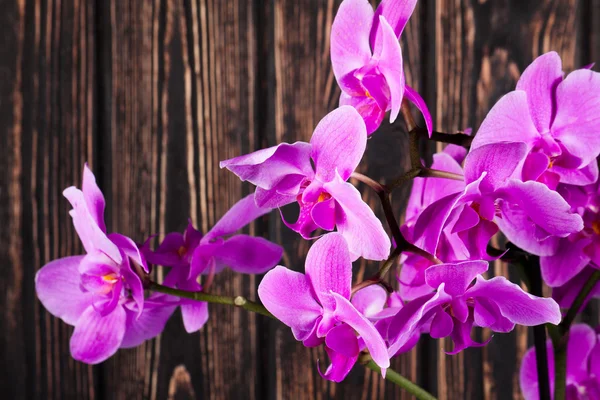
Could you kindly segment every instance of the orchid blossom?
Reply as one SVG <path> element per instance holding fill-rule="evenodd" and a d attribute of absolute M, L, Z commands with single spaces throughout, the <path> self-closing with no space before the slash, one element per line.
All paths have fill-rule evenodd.
<path fill-rule="evenodd" d="M 357 360 L 360 351 L 365 347 L 369 350 L 372 358 L 381 368 L 384 375 L 389 363 L 385 342 L 373 324 L 350 301 L 352 274 L 352 260 L 346 241 L 340 233 L 328 233 L 313 244 L 308 252 L 305 265 L 306 275 L 279 266 L 268 272 L 260 283 L 258 290 L 259 297 L 267 309 L 282 322 L 291 328 L 295 338 L 309 348 L 325 343 L 327 352 L 331 360 L 331 364 L 323 374 L 324 378 L 338 382 L 343 380 Z M 358 305 L 365 311 L 370 307 Z"/>
<path fill-rule="evenodd" d="M 253 195 L 248 195 L 235 204 L 204 236 L 189 223 L 184 234 L 174 232 L 167 234 L 156 250 L 152 251 L 148 247 L 144 247 L 144 254 L 148 262 L 172 268 L 162 283 L 166 286 L 192 291 L 201 291 L 204 287 L 197 281 L 200 274 L 213 275 L 228 267 L 234 271 L 247 274 L 261 274 L 272 268 L 281 259 L 283 248 L 263 238 L 234 233 L 257 218 L 269 212 L 270 208 L 260 208 L 256 206 Z M 208 304 L 205 302 L 181 298 L 180 302 L 184 326 L 188 333 L 198 331 L 208 320 Z"/>
<path fill-rule="evenodd" d="M 257 206 L 275 208 L 298 201 L 300 212 L 297 222 L 291 224 L 284 220 L 288 227 L 301 234 L 302 238 L 309 239 L 312 232 L 319 228 L 329 232 L 335 228 L 347 239 L 353 261 L 361 256 L 367 259 L 382 260 L 389 255 L 391 243 L 381 223 L 367 204 L 363 201 L 359 192 L 352 184 L 346 182 L 360 161 L 366 148 L 367 137 L 364 123 L 355 109 L 349 106 L 343 106 L 326 115 L 318 124 L 309 143 L 299 142 L 292 144 L 285 143 L 249 154 L 220 162 L 221 168 L 227 168 L 243 180 L 258 186 L 254 196 Z"/>
<path fill-rule="evenodd" d="M 138 274 L 141 270 L 148 272 L 147 264 L 133 241 L 125 236 L 115 233 L 107 235 L 104 220 L 105 201 L 92 172 L 86 165 L 84 169 L 82 190 L 72 187 L 65 189 L 64 194 L 74 208 L 70 212 L 76 230 L 86 251 L 86 255 L 62 258 L 46 264 L 36 275 L 36 291 L 39 299 L 47 310 L 75 328 L 70 341 L 70 347 L 73 358 L 91 364 L 102 362 L 111 356 L 120 348 L 133 347 L 159 334 L 176 307 L 165 295 L 155 294 L 145 300 L 141 278 Z"/>
<path fill-rule="evenodd" d="M 349 105 L 357 109 L 365 122 L 368 134 L 373 133 L 380 125 L 386 112 L 390 111 L 390 123 L 398 117 L 404 96 L 412 101 L 423 114 L 428 132 L 432 130 L 432 119 L 424 101 L 416 91 L 405 84 L 401 47 L 398 41 L 416 5 L 417 0 L 383 0 L 375 12 L 367 0 L 344 0 L 340 5 L 332 26 L 331 35 L 331 59 L 334 74 L 341 89 L 340 106 Z"/>

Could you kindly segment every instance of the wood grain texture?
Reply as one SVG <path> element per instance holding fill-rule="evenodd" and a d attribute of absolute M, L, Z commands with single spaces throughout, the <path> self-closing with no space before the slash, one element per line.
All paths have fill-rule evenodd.
<path fill-rule="evenodd" d="M 211 320 L 198 334 L 186 334 L 177 313 L 159 338 L 123 352 L 94 368 L 71 360 L 69 353 L 70 327 L 48 314 L 34 296 L 34 273 L 49 260 L 83 251 L 68 217 L 68 204 L 60 192 L 67 186 L 80 184 L 83 162 L 89 162 L 107 199 L 107 226 L 142 242 L 149 234 L 184 230 L 188 217 L 204 232 L 236 201 L 252 189 L 230 173 L 218 169 L 218 161 L 285 141 L 309 140 L 317 121 L 338 105 L 339 92 L 329 62 L 329 33 L 340 0 L 150 0 L 146 1 L 18 0 L 2 3 L 0 18 L 0 191 L 0 255 L 4 273 L 0 283 L 0 390 L 7 399 L 185 399 L 204 398 L 227 399 L 343 399 L 412 398 L 374 373 L 357 366 L 342 384 L 328 383 L 318 375 L 315 362 L 328 363 L 324 349 L 305 349 L 282 324 L 240 310 L 221 306 L 210 306 Z M 404 33 L 402 44 L 407 82 L 422 93 L 433 114 L 436 128 L 446 131 L 478 126 L 492 105 L 515 84 L 526 65 L 545 51 L 558 50 L 567 71 L 600 59 L 600 0 L 438 0 L 420 2 Z M 518 328 L 514 333 L 496 336 L 485 349 L 470 349 L 457 356 L 446 356 L 442 350 L 451 343 L 423 339 L 414 351 L 393 360 L 393 368 L 445 399 L 493 399 L 520 398 L 517 367 L 529 343 L 526 328 Z M 370 139 L 359 171 L 386 182 L 408 169 L 405 125 L 400 121 L 385 125 Z M 282 224 L 276 212 L 245 230 L 283 244 L 286 250 L 282 264 L 301 271 L 309 244 Z M 254 298 L 259 279 L 226 272 L 217 277 L 212 292 Z M 372 275 L 378 263 L 355 263 L 355 278 Z M 399 212 L 405 207 L 409 185 L 394 192 L 394 206 Z M 359 184 L 364 200 L 383 216 L 375 195 Z M 504 265 L 497 264 L 489 274 L 515 274 Z M 585 319 L 598 322 L 598 306 L 587 309 Z M 294 219 L 294 209 L 284 209 L 285 217 Z M 490 337 L 487 331 L 477 333 L 478 340 Z"/>
<path fill-rule="evenodd" d="M 438 0 L 436 4 L 436 48 L 437 82 L 436 122 L 439 130 L 450 131 L 472 127 L 475 131 L 489 110 L 501 96 L 513 89 L 524 68 L 536 57 L 550 50 L 555 50 L 562 56 L 564 70 L 571 71 L 576 65 L 575 53 L 581 43 L 577 39 L 578 2 L 573 0 L 553 1 L 478 1 Z M 440 345 L 438 368 L 438 394 L 440 399 L 471 398 L 487 398 L 492 399 L 519 398 L 518 376 L 520 360 L 528 346 L 526 329 L 519 327 L 508 335 L 496 335 L 489 345 L 481 349 L 469 349 L 456 356 L 445 356 Z M 506 275 L 516 279 L 516 274 L 503 263 L 497 263 L 489 275 Z M 487 339 L 491 333 L 485 331 L 482 336 L 478 334 L 478 339 Z"/>
<path fill-rule="evenodd" d="M 47 313 L 35 298 L 34 277 L 37 270 L 48 261 L 68 255 L 80 254 L 82 250 L 69 220 L 67 203 L 62 196 L 62 189 L 80 181 L 85 160 L 93 162 L 94 128 L 95 114 L 93 108 L 95 88 L 94 41 L 94 9 L 81 1 L 27 1 L 3 2 L 2 14 L 1 78 L 0 89 L 1 127 L 0 208 L 3 220 L 1 232 L 2 244 L 0 251 L 3 268 L 0 302 L 2 313 L 0 320 L 2 335 L 0 362 L 2 373 L 0 389 L 6 398 L 38 398 L 42 399 L 93 398 L 96 392 L 94 368 L 76 362 L 69 357 L 69 337 L 73 329 Z"/>

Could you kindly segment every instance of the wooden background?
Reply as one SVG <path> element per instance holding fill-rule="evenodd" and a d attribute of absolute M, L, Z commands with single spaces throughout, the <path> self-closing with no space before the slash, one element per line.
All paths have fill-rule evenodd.
<path fill-rule="evenodd" d="M 69 207 L 60 192 L 66 187 L 80 182 L 83 163 L 89 161 L 107 198 L 107 226 L 141 241 L 150 233 L 183 229 L 189 216 L 205 231 L 238 199 L 251 189 L 230 173 L 218 169 L 218 161 L 283 141 L 308 140 L 316 123 L 336 105 L 339 94 L 329 62 L 329 31 L 339 0 L 1 0 L 0 5 L 0 251 L 0 392 L 5 399 L 205 398 L 226 399 L 339 399 L 410 398 L 404 393 L 358 365 L 342 385 L 321 380 L 315 367 L 316 358 L 326 359 L 323 349 L 305 349 L 282 324 L 226 306 L 211 306 L 211 319 L 201 332 L 187 336 L 177 315 L 169 322 L 163 335 L 135 349 L 123 351 L 101 365 L 90 367 L 70 359 L 68 345 L 72 329 L 44 311 L 34 294 L 34 274 L 47 261 L 83 251 L 67 215 Z M 514 86 L 523 68 L 539 54 L 552 49 L 561 53 L 566 71 L 600 59 L 600 0 L 421 0 L 402 40 L 408 82 L 424 94 L 439 131 L 478 126 L 493 103 Z M 518 399 L 518 363 L 527 347 L 527 330 L 521 328 L 509 335 L 499 335 L 484 349 L 470 349 L 452 358 L 443 354 L 443 343 L 424 339 L 414 351 L 394 361 L 395 369 L 445 399 Z M 370 140 L 361 171 L 381 180 L 395 176 L 408 167 L 406 136 L 402 122 L 385 127 Z M 307 245 L 273 216 L 257 222 L 251 230 L 286 245 L 285 264 L 300 270 Z M 256 297 L 257 278 L 225 273 L 219 276 L 213 288 L 217 293 Z M 404 206 L 409 188 L 396 192 L 395 204 L 399 211 Z M 366 200 L 381 211 L 373 195 L 364 190 Z M 495 273 L 506 273 L 506 266 L 496 265 Z M 356 274 L 371 273 L 358 264 Z"/>

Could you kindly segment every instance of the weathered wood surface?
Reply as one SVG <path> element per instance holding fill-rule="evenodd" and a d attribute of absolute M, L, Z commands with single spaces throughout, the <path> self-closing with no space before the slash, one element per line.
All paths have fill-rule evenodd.
<path fill-rule="evenodd" d="M 83 162 L 90 162 L 107 197 L 107 226 L 141 241 L 150 233 L 184 229 L 188 216 L 204 231 L 213 224 L 233 203 L 251 189 L 217 166 L 219 160 L 284 141 L 307 140 L 319 119 L 336 106 L 339 93 L 329 63 L 329 30 L 340 0 L 151 0 L 147 1 L 19 0 L 1 2 L 0 91 L 0 258 L 4 274 L 0 282 L 0 392 L 6 398 L 59 399 L 272 398 L 341 398 L 346 399 L 411 398 L 373 373 L 357 367 L 341 385 L 322 381 L 316 370 L 316 359 L 327 360 L 323 349 L 304 349 L 281 324 L 232 308 L 211 306 L 211 320 L 201 332 L 187 336 L 177 315 L 172 319 L 162 336 L 93 368 L 71 360 L 68 349 L 71 328 L 46 313 L 34 296 L 34 273 L 49 260 L 83 251 L 66 214 L 69 208 L 60 191 L 80 181 Z M 408 82 L 423 93 L 441 131 L 477 127 L 487 111 L 502 94 L 512 89 L 521 72 L 534 57 L 550 49 L 561 53 L 566 71 L 600 59 L 600 0 L 487 0 L 441 0 L 420 2 L 402 40 Z M 424 339 L 416 349 L 394 361 L 394 368 L 445 399 L 518 399 L 518 363 L 528 344 L 526 328 L 507 335 L 497 335 L 489 346 L 450 357 L 442 352 L 446 343 Z M 402 122 L 384 128 L 369 141 L 367 153 L 360 170 L 383 181 L 407 168 L 407 148 Z M 248 231 L 285 244 L 284 264 L 299 270 L 308 246 L 273 216 L 256 222 Z M 218 277 L 213 288 L 218 293 L 256 297 L 257 279 L 226 272 Z M 393 202 L 399 211 L 406 204 L 407 188 L 397 192 Z M 358 276 L 374 272 L 373 264 L 355 265 Z M 382 213 L 371 192 L 363 190 L 365 200 Z M 507 273 L 507 266 L 497 265 L 492 273 Z M 587 314 L 597 321 L 597 309 Z"/>

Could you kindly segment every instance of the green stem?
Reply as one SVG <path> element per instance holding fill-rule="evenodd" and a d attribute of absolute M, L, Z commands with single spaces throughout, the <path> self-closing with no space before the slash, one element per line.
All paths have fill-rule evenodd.
<path fill-rule="evenodd" d="M 587 281 L 569 309 L 566 315 L 563 320 L 559 326 L 563 335 L 568 331 L 584 302 L 595 286 L 600 280 L 600 270 L 595 270 L 592 275 Z"/>
<path fill-rule="evenodd" d="M 269 317 L 275 318 L 264 306 L 255 302 L 249 300 L 241 296 L 231 297 L 211 294 L 199 291 L 193 292 L 167 287 L 154 282 L 150 282 L 148 288 L 154 291 L 184 298 L 212 303 L 231 305 Z"/>
<path fill-rule="evenodd" d="M 154 282 L 150 281 L 147 287 L 150 290 L 184 298 L 218 304 L 233 305 L 277 320 L 277 318 L 272 314 L 262 305 L 251 301 L 241 296 L 232 297 L 217 295 L 201 292 L 193 292 L 167 287 Z M 389 368 L 386 371 L 386 379 L 408 391 L 419 399 L 430 400 L 436 400 L 429 393 L 393 370 Z M 370 369 L 375 371 L 380 372 L 380 368 L 371 360 L 366 366 Z"/>
<path fill-rule="evenodd" d="M 409 393 L 413 395 L 416 399 L 421 400 L 436 400 L 436 397 L 435 397 L 425 390 L 391 369 L 387 369 L 385 379 L 391 382 L 404 389 Z M 378 373 L 382 372 L 381 371 L 380 367 L 371 359 L 366 365 L 366 367 Z"/>

